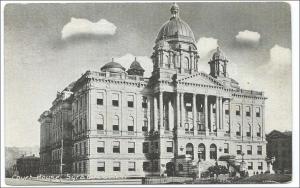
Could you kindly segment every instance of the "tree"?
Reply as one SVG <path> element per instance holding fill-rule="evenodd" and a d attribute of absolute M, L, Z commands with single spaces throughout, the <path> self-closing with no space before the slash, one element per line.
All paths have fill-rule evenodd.
<path fill-rule="evenodd" d="M 223 174 L 228 174 L 229 172 L 229 171 L 225 166 L 221 165 L 214 165 L 216 166 L 212 166 L 208 168 L 209 173 L 212 174 L 216 174 L 218 178 L 218 175 Z"/>

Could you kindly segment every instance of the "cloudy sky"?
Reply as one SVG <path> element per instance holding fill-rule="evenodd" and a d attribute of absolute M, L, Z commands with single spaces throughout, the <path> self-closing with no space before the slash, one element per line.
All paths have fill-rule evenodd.
<path fill-rule="evenodd" d="M 76 80 L 87 70 L 98 70 L 113 58 L 127 68 L 136 56 L 147 71 L 146 75 L 150 75 L 152 64 L 149 58 L 153 51 L 154 41 L 160 28 L 170 17 L 170 3 L 118 3 L 100 4 L 12 4 L 6 5 L 4 15 L 4 41 L 5 49 L 4 53 L 5 67 L 5 133 L 7 146 L 30 146 L 39 144 L 39 127 L 38 118 L 43 111 L 49 109 L 57 91 L 64 89 L 69 83 Z M 292 129 L 291 116 L 291 38 L 290 8 L 286 3 L 179 3 L 180 9 L 180 17 L 189 24 L 195 35 L 200 56 L 200 69 L 208 74 L 209 68 L 207 61 L 218 45 L 229 60 L 229 75 L 240 83 L 241 87 L 248 89 L 263 90 L 268 98 L 266 105 L 266 131 L 269 132 L 274 129 L 283 131 Z"/>

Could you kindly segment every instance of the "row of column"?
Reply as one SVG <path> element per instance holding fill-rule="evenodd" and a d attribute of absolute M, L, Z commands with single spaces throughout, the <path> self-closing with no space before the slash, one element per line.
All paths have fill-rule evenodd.
<path fill-rule="evenodd" d="M 204 115 L 205 121 L 204 119 L 205 127 L 205 134 L 208 135 L 209 133 L 209 121 L 208 117 L 210 116 L 210 126 L 212 132 L 214 128 L 218 130 L 219 129 L 224 129 L 223 121 L 224 117 L 223 112 L 223 98 L 221 97 L 216 96 L 216 117 L 213 117 L 213 103 L 210 103 L 210 110 L 209 112 L 208 101 L 208 95 L 204 95 Z M 154 128 L 155 130 L 164 129 L 163 124 L 164 111 L 163 110 L 163 92 L 159 92 L 158 95 L 158 101 L 156 96 L 154 96 Z M 178 127 L 178 128 L 183 127 L 186 121 L 185 114 L 185 108 L 184 93 L 176 93 L 176 111 L 173 112 L 176 113 L 174 120 L 175 120 Z M 192 110 L 193 118 L 194 134 L 196 134 L 197 128 L 197 115 L 196 98 L 197 94 L 193 93 L 192 100 Z M 215 121 L 215 127 L 213 127 L 213 119 L 217 120 Z M 169 117 L 169 121 L 170 123 L 170 119 Z"/>

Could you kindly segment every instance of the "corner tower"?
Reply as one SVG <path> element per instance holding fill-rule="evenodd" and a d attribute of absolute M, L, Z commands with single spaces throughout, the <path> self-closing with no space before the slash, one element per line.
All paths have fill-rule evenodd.
<path fill-rule="evenodd" d="M 189 25 L 182 20 L 179 15 L 179 7 L 175 2 L 171 7 L 171 17 L 161 28 L 158 34 L 155 42 L 154 51 L 151 57 L 153 61 L 153 68 L 152 77 L 160 79 L 172 78 L 176 73 L 178 77 L 193 73 L 198 71 L 198 62 L 199 56 L 197 50 L 195 39 L 194 35 Z"/>
<path fill-rule="evenodd" d="M 217 49 L 214 53 L 211 60 L 207 63 L 210 64 L 210 75 L 216 78 L 219 77 L 226 77 L 228 76 L 227 71 L 227 65 L 228 61 L 223 52 L 222 53 L 218 46 Z"/>

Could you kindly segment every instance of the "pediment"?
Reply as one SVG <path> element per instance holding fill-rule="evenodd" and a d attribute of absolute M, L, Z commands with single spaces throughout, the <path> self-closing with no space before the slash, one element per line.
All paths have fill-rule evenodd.
<path fill-rule="evenodd" d="M 215 86 L 223 86 L 223 84 L 211 76 L 203 72 L 199 72 L 179 79 L 177 81 L 181 83 L 188 83 L 199 84 Z"/>

